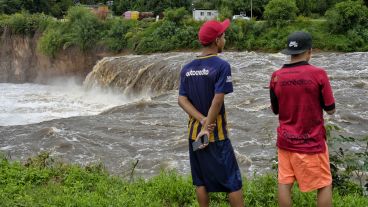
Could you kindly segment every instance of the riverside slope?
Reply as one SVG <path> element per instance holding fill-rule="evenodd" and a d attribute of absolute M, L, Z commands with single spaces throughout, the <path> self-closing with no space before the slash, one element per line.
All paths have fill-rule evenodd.
<path fill-rule="evenodd" d="M 86 52 L 83 52 L 74 47 L 69 47 L 61 51 L 53 58 L 44 55 L 37 50 L 37 42 L 41 35 L 36 33 L 33 37 L 27 36 L 14 35 L 6 30 L 2 32 L 0 39 L 0 83 L 18 83 L 33 82 L 46 83 L 52 78 L 61 76 L 68 77 L 72 76 L 77 77 L 83 80 L 86 75 L 90 72 L 97 61 L 103 57 L 108 55 L 103 48 L 96 48 Z"/>

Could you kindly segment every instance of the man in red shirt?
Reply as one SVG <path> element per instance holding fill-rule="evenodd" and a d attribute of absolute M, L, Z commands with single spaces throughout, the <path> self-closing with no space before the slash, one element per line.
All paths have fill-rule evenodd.
<path fill-rule="evenodd" d="M 291 196 L 291 188 L 296 180 L 302 192 L 318 190 L 317 199 L 317 206 L 322 207 L 327 207 L 332 206 L 332 178 L 330 170 L 328 151 L 326 143 L 326 132 L 324 127 L 323 110 L 332 115 L 335 111 L 335 102 L 329 80 L 326 72 L 322 69 L 309 64 L 308 62 L 311 58 L 312 52 L 312 38 L 310 34 L 305 32 L 295 32 L 288 36 L 287 44 L 287 48 L 281 52 L 292 57 L 289 64 L 285 64 L 282 68 L 273 73 L 270 83 L 270 93 L 272 109 L 274 113 L 279 115 L 279 126 L 277 130 L 278 164 L 278 176 L 279 206 L 286 207 L 292 205 Z"/>

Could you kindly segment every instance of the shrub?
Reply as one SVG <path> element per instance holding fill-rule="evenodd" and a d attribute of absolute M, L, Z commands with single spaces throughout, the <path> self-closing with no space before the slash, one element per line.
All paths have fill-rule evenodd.
<path fill-rule="evenodd" d="M 170 21 L 163 21 L 163 23 L 158 27 L 157 28 L 152 34 L 152 35 L 157 37 L 160 38 L 164 38 L 164 39 L 172 36 L 175 35 L 175 31 L 177 27 L 175 23 Z"/>
<path fill-rule="evenodd" d="M 286 22 L 295 20 L 298 9 L 296 5 L 295 0 L 271 0 L 267 5 L 265 8 L 264 17 L 270 25 L 283 26 Z"/>
<path fill-rule="evenodd" d="M 137 37 L 133 39 L 138 42 L 136 48 L 135 46 L 134 51 L 140 54 L 156 52 L 164 52 L 175 49 L 175 44 L 172 43 L 172 39 L 174 39 L 177 31 L 180 30 L 174 22 L 166 20 L 155 23 L 151 25 L 151 26 L 141 33 L 137 35 Z"/>
<path fill-rule="evenodd" d="M 24 35 L 33 35 L 36 31 L 40 31 L 41 32 L 45 30 L 47 26 L 52 20 L 50 17 L 43 14 L 31 14 L 24 12 L 20 13 L 17 13 L 13 15 L 9 16 L 2 16 L 0 26 L 4 27 L 7 26 L 13 34 Z"/>
<path fill-rule="evenodd" d="M 58 21 L 50 25 L 41 38 L 39 42 L 38 49 L 46 55 L 55 56 L 58 50 L 73 45 L 77 46 L 81 51 L 86 51 L 96 45 L 100 41 L 103 28 L 104 25 L 100 22 L 96 16 L 86 8 L 77 6 L 78 7 L 72 7 L 68 10 L 68 14 L 65 22 Z"/>
<path fill-rule="evenodd" d="M 37 46 L 39 51 L 48 56 L 55 57 L 55 56 L 60 49 L 62 48 L 66 41 L 65 37 L 62 32 L 62 29 L 54 27 L 55 28 L 51 28 L 45 31 L 40 39 L 39 38 L 38 44 Z"/>
<path fill-rule="evenodd" d="M 174 35 L 171 39 L 172 44 L 176 46 L 174 47 L 178 49 L 185 48 L 199 48 L 200 46 L 200 44 L 198 40 L 197 35 L 199 28 L 195 26 L 184 26 L 184 27 L 177 29 L 175 36 Z"/>
<path fill-rule="evenodd" d="M 75 45 L 79 47 L 82 51 L 86 51 L 88 49 L 92 48 L 100 39 L 100 31 L 103 25 L 95 15 L 86 8 L 77 6 L 78 7 L 71 7 L 68 11 L 66 18 L 68 20 L 67 23 L 68 28 L 67 43 L 71 45 Z"/>
<path fill-rule="evenodd" d="M 138 54 L 142 54 L 154 52 L 159 51 L 158 49 L 159 45 L 157 41 L 152 37 L 145 37 L 140 40 L 140 41 L 137 45 L 135 49 L 135 52 Z"/>
<path fill-rule="evenodd" d="M 22 1 L 18 0 L 8 0 L 6 1 L 0 1 L 0 13 L 5 14 L 13 14 L 20 11 L 22 8 Z"/>
<path fill-rule="evenodd" d="M 188 11 L 183 7 L 176 9 L 166 9 L 164 12 L 164 19 L 168 21 L 174 22 L 178 24 L 188 15 Z"/>
<path fill-rule="evenodd" d="M 362 1 L 358 0 L 359 1 L 352 1 L 348 0 L 337 4 L 332 8 L 326 12 L 326 16 L 329 28 L 332 32 L 337 33 L 344 33 L 356 27 L 361 26 L 365 27 L 368 26 L 368 8 L 364 5 Z"/>
<path fill-rule="evenodd" d="M 337 126 L 331 125 L 326 125 L 326 133 L 329 146 L 330 156 L 330 162 L 331 170 L 333 178 L 333 186 L 338 189 L 341 195 L 346 195 L 350 193 L 358 194 L 359 195 L 363 195 L 364 191 L 364 175 L 368 170 L 368 136 L 358 138 L 342 136 L 342 135 L 337 136 L 333 136 L 332 133 L 335 130 L 340 130 Z M 361 149 L 360 151 L 352 151 L 342 145 L 344 144 L 353 144 Z M 359 180 L 359 184 L 354 183 L 353 177 L 355 177 Z"/>
<path fill-rule="evenodd" d="M 296 4 L 298 9 L 302 15 L 304 15 L 308 16 L 312 13 L 311 12 L 314 2 L 311 2 L 314 0 L 296 0 Z"/>
<path fill-rule="evenodd" d="M 233 15 L 232 10 L 227 7 L 221 7 L 220 12 L 219 10 L 220 15 L 221 16 L 219 16 L 221 20 L 227 19 L 227 18 L 231 19 Z"/>
<path fill-rule="evenodd" d="M 350 47 L 349 46 L 350 50 L 349 52 L 354 52 L 355 50 L 359 50 L 363 51 L 367 50 L 368 46 L 367 47 L 368 39 L 368 29 L 360 27 L 359 28 L 357 27 L 347 32 L 347 36 Z"/>
<path fill-rule="evenodd" d="M 28 19 L 28 14 L 26 13 L 17 13 L 9 17 L 6 23 L 7 26 L 11 26 L 11 31 L 16 34 L 29 34 L 34 31 L 33 29 L 33 25 L 29 24 Z"/>
<path fill-rule="evenodd" d="M 129 36 L 127 34 L 131 28 L 135 26 L 134 23 L 136 21 L 128 21 L 120 19 L 114 19 L 108 22 L 107 21 L 108 27 L 108 28 L 106 32 L 103 36 L 103 40 L 104 42 L 110 50 L 114 52 L 118 52 L 127 47 L 127 40 Z"/>
<path fill-rule="evenodd" d="M 227 42 L 225 46 L 227 47 L 225 48 L 233 48 L 239 50 L 244 49 L 246 48 L 246 44 L 245 42 L 247 38 L 248 33 L 252 33 L 254 31 L 250 31 L 247 29 L 250 24 L 251 21 L 241 20 L 237 20 L 233 22 L 232 23 L 226 33 L 226 35 L 225 37 Z"/>

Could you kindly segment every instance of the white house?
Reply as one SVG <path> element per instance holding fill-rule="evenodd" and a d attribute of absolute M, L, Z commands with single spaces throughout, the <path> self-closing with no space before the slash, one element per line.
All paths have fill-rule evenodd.
<path fill-rule="evenodd" d="M 216 10 L 193 10 L 193 18 L 196 20 L 208 20 L 217 19 L 218 15 L 218 11 Z"/>

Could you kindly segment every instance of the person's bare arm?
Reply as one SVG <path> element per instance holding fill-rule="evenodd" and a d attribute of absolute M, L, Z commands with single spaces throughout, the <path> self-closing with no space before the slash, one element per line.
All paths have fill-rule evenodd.
<path fill-rule="evenodd" d="M 197 110 L 188 99 L 186 96 L 179 96 L 178 99 L 178 103 L 181 108 L 189 115 L 193 117 L 197 120 L 204 126 L 205 123 L 208 118 L 206 117 Z M 209 124 L 206 126 L 209 132 L 212 132 L 214 129 L 216 125 L 214 122 L 213 124 Z"/>
<path fill-rule="evenodd" d="M 179 96 L 178 99 L 178 103 L 181 108 L 189 115 L 193 117 L 197 120 L 201 122 L 205 117 L 205 116 L 200 113 L 192 104 L 188 99 L 186 96 Z"/>
<path fill-rule="evenodd" d="M 215 123 L 216 120 L 219 112 L 220 112 L 222 105 L 224 101 L 224 98 L 225 94 L 223 93 L 218 93 L 217 95 L 216 93 L 212 101 L 211 106 L 208 113 L 206 122 L 204 124 L 205 128 L 210 124 Z"/>
<path fill-rule="evenodd" d="M 209 138 L 210 134 L 210 131 L 207 129 L 210 128 L 212 126 L 216 125 L 214 124 L 221 109 L 224 99 L 225 94 L 223 93 L 218 93 L 217 95 L 216 93 L 212 101 L 211 106 L 208 113 L 207 118 L 204 124 L 204 126 L 200 132 L 197 137 L 197 140 L 201 137 L 206 134 Z M 204 144 L 199 148 L 204 148 L 209 144 Z"/>

